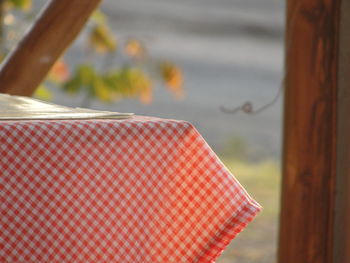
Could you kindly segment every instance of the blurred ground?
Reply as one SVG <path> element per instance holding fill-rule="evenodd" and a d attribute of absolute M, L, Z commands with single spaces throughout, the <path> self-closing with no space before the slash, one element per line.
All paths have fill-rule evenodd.
<path fill-rule="evenodd" d="M 263 207 L 263 209 L 254 220 L 248 226 L 243 232 L 239 234 L 224 252 L 217 261 L 217 263 L 272 263 L 276 262 L 277 235 L 278 223 L 278 217 L 280 182 L 280 172 L 279 165 L 273 160 L 267 160 L 255 164 L 237 161 L 223 157 L 223 161 L 230 170 L 234 172 L 235 176 L 246 189 Z"/>

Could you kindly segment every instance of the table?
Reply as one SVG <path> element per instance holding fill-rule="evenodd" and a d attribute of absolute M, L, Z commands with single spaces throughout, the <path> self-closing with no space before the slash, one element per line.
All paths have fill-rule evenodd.
<path fill-rule="evenodd" d="M 189 122 L 137 116 L 124 120 L 50 120 L 0 121 L 1 182 L 1 229 L 0 234 L 1 262 L 143 262 L 214 262 L 228 244 L 256 215 L 261 208 L 248 194 L 221 162 L 195 128 Z"/>

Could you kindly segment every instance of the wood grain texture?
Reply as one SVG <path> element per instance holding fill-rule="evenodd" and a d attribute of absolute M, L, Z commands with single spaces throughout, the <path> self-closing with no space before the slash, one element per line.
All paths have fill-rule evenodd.
<path fill-rule="evenodd" d="M 350 33 L 350 0 L 343 0 L 341 7 L 340 39 L 339 48 L 339 61 L 338 65 L 339 69 L 338 78 L 338 103 L 337 146 L 337 171 L 336 194 L 335 222 L 334 227 L 334 263 L 339 263 L 350 262 L 350 117 Z"/>
<path fill-rule="evenodd" d="M 57 59 L 76 37 L 83 27 L 91 14 L 99 4 L 101 0 L 51 0 L 43 10 L 32 27 L 19 44 L 8 56 L 2 65 L 0 72 L 0 92 L 15 95 L 21 95 L 30 96 L 43 80 Z"/>
<path fill-rule="evenodd" d="M 340 5 L 341 0 L 288 0 L 287 9 L 286 60 L 284 129 L 284 146 L 282 192 L 278 262 L 283 263 L 333 263 L 333 236 L 335 197 L 336 160 L 336 148 L 337 88 Z"/>

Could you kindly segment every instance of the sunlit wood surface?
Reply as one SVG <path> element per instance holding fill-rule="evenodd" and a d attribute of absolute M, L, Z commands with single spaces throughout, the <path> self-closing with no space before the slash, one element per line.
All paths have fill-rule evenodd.
<path fill-rule="evenodd" d="M 53 0 L 48 3 L 30 30 L 15 49 L 11 52 L 0 70 L 0 92 L 15 95 L 25 95 L 30 96 L 43 80 L 53 64 L 62 53 L 71 43 L 76 37 L 84 25 L 91 14 L 102 0 Z"/>
<path fill-rule="evenodd" d="M 340 39 L 339 48 L 339 63 L 338 86 L 338 105 L 337 110 L 338 114 L 337 121 L 337 172 L 336 195 L 335 220 L 334 227 L 334 263 L 350 262 L 350 117 L 350 33 L 350 0 L 343 0 L 341 7 Z"/>
<path fill-rule="evenodd" d="M 286 59 L 284 134 L 284 147 L 281 220 L 278 259 L 280 263 L 329 263 L 334 262 L 334 221 L 336 173 L 337 129 L 338 79 L 339 69 L 338 65 L 339 51 L 339 27 L 341 18 L 340 13 L 341 0 L 289 0 L 287 6 Z"/>

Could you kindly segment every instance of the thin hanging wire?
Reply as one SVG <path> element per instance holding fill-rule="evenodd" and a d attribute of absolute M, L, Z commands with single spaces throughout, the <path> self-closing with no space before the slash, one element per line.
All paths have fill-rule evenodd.
<path fill-rule="evenodd" d="M 272 100 L 266 104 L 256 109 L 254 109 L 253 103 L 248 101 L 243 104 L 242 105 L 232 109 L 229 109 L 223 106 L 220 106 L 220 110 L 225 113 L 234 114 L 235 114 L 241 111 L 247 114 L 254 115 L 258 114 L 264 111 L 275 104 L 278 100 L 282 93 L 284 88 L 284 85 L 281 85 L 276 94 Z"/>
<path fill-rule="evenodd" d="M 234 114 L 235 114 L 241 111 L 247 114 L 251 115 L 255 115 L 260 113 L 272 106 L 276 103 L 284 91 L 285 86 L 286 72 L 284 72 L 283 80 L 274 98 L 268 103 L 255 110 L 254 109 L 252 102 L 246 102 L 242 105 L 232 109 L 229 109 L 223 106 L 220 106 L 220 110 L 225 113 Z M 301 2 L 298 2 L 295 9 L 294 10 L 290 20 L 290 24 L 289 29 L 290 28 L 289 34 L 286 38 L 286 42 L 285 46 L 286 50 L 286 56 L 289 56 L 291 43 L 290 44 L 290 40 L 294 34 L 294 32 L 296 17 L 297 12 L 299 11 L 301 6 Z"/>

